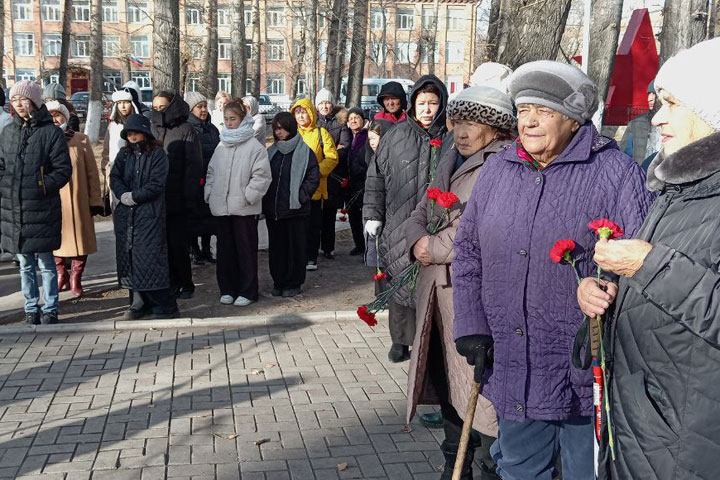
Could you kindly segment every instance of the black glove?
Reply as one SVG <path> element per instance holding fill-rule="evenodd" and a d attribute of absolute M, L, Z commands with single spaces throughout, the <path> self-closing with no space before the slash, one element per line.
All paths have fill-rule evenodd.
<path fill-rule="evenodd" d="M 474 379 L 476 383 L 481 384 L 484 376 L 485 370 L 492 367 L 493 359 L 493 340 L 491 336 L 487 335 L 469 335 L 458 338 L 455 342 L 458 353 L 466 358 L 468 364 L 474 366 Z"/>
<path fill-rule="evenodd" d="M 105 213 L 105 208 L 101 206 L 90 206 L 90 210 L 91 216 L 104 215 Z"/>

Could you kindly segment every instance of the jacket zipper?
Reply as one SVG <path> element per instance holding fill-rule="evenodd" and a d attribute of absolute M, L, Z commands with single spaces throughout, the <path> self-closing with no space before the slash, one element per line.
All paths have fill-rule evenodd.
<path fill-rule="evenodd" d="M 283 169 L 285 156 L 281 151 L 281 160 L 280 171 L 278 179 L 278 183 L 275 194 L 275 221 L 279 221 L 278 208 L 277 204 L 278 202 L 278 196 L 281 183 Z"/>

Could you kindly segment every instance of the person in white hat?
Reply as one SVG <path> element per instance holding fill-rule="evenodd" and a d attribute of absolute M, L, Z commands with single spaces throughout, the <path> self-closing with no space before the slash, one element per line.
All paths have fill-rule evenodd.
<path fill-rule="evenodd" d="M 126 145 L 126 141 L 122 138 L 121 133 L 129 116 L 133 114 L 141 114 L 133 98 L 131 87 L 127 87 L 113 93 L 112 97 L 113 105 L 109 117 L 107 130 L 104 137 L 101 161 L 101 173 L 103 177 L 102 193 L 104 197 L 109 194 L 111 198 L 110 202 L 113 209 L 119 201 L 110 191 L 109 182 L 109 175 L 116 157 L 122 147 Z"/>

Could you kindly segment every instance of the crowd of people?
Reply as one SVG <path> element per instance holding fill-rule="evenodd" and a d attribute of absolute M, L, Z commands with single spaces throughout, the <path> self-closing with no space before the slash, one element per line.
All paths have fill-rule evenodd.
<path fill-rule="evenodd" d="M 14 119 L 0 118 L 0 214 L 3 251 L 18 255 L 27 324 L 57 323 L 59 289 L 82 295 L 81 277 L 89 255 L 97 251 L 92 216 L 113 214 L 119 285 L 129 290 L 128 319 L 177 317 L 178 301 L 194 295 L 191 263 L 215 263 L 220 303 L 242 307 L 258 300 L 258 217 L 263 214 L 267 225 L 272 296 L 293 297 L 301 294 L 307 272 L 318 270 L 317 256 L 334 259 L 337 210 L 349 215 L 355 254 L 384 273 L 375 288 L 379 292 L 414 265 L 420 266 L 416 279 L 398 289 L 389 302 L 390 362 L 408 361 L 408 422 L 422 403 L 440 405 L 439 415 L 421 415 L 423 423 L 443 429 L 444 480 L 452 478 L 472 383 L 483 386 L 460 478 L 470 480 L 476 452 L 484 479 L 529 480 L 614 478 L 718 479 L 720 428 L 713 411 L 720 399 L 720 363 L 718 203 L 720 199 L 720 105 L 706 59 L 720 57 L 720 38 L 678 53 L 664 64 L 648 90 L 651 113 L 631 123 L 621 145 L 599 133 L 591 121 L 599 103 L 596 84 L 577 67 L 549 60 L 531 61 L 515 70 L 493 63 L 482 64 L 467 87 L 451 99 L 443 82 L 432 74 L 419 78 L 408 96 L 399 83 L 387 82 L 377 98 L 383 110 L 370 120 L 361 108 L 341 108 L 329 90 L 320 90 L 315 99 L 301 98 L 271 120 L 272 143 L 266 149 L 266 126 L 255 98 L 217 93 L 214 110 L 200 93 L 158 92 L 149 111 L 132 81 L 114 94 L 99 173 L 88 138 L 78 131 L 60 85 L 43 89 L 31 81 L 17 82 L 10 91 Z M 578 332 L 587 321 L 606 316 L 601 339 L 606 406 L 596 421 L 592 370 L 574 366 Z M 601 218 L 617 237 L 599 237 L 588 225 Z M 457 201 L 440 209 L 433 192 L 450 192 Z M 549 255 L 559 239 L 570 245 L 557 259 Z M 42 307 L 35 268 L 42 275 Z"/>

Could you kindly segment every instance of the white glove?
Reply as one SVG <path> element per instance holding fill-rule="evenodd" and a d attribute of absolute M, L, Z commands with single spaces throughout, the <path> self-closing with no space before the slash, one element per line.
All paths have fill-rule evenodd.
<path fill-rule="evenodd" d="M 375 237 L 379 234 L 382 227 L 382 222 L 375 220 L 368 220 L 365 225 L 364 229 L 365 233 L 371 237 Z"/>
<path fill-rule="evenodd" d="M 121 195 L 121 199 L 120 200 L 123 205 L 130 206 L 135 206 L 136 204 L 132 197 L 132 193 L 130 192 L 126 192 Z"/>

